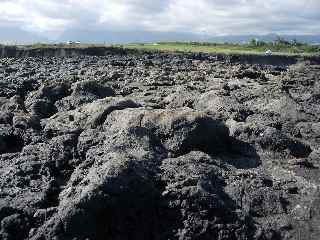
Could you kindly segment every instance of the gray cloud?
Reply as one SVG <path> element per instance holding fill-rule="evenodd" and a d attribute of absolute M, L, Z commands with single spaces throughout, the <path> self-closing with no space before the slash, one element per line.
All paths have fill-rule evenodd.
<path fill-rule="evenodd" d="M 270 0 L 266 1 L 254 0 L 155 0 L 67 0 L 0 0 L 0 26 L 13 27 L 53 38 L 71 29 L 109 30 L 126 31 L 130 30 L 187 32 L 195 34 L 204 33 L 215 35 L 234 34 L 264 34 L 268 33 L 291 34 L 320 34 L 320 0 Z"/>

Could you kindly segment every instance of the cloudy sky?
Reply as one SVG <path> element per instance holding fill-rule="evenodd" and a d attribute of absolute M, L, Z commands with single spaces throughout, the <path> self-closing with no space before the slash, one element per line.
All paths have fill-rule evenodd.
<path fill-rule="evenodd" d="M 52 39 L 57 38 L 64 32 L 74 29 L 101 31 L 143 31 L 178 32 L 213 35 L 262 34 L 274 33 L 281 34 L 320 34 L 320 0 L 0 0 L 0 27 L 23 30 L 41 35 Z"/>

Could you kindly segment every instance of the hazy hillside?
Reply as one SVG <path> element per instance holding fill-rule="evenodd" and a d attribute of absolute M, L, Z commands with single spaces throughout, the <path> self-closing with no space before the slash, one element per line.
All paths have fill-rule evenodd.
<path fill-rule="evenodd" d="M 87 31 L 75 30 L 65 31 L 59 38 L 59 41 L 78 40 L 84 42 L 91 42 L 95 43 L 99 42 L 118 43 L 141 42 L 167 41 L 197 41 L 202 39 L 195 34 L 176 32 L 158 32 L 136 31 L 129 31 L 121 32 L 107 31 L 103 32 L 97 31 Z"/>
<path fill-rule="evenodd" d="M 104 31 L 106 32 L 98 32 L 100 31 L 93 32 L 73 30 L 74 31 L 68 31 L 64 33 L 59 37 L 59 41 L 76 40 L 87 42 L 102 42 L 119 43 L 142 42 L 170 41 L 199 41 L 222 42 L 238 43 L 247 42 L 253 38 L 257 38 L 264 41 L 272 41 L 277 39 L 278 35 L 274 34 L 262 35 L 237 35 L 217 36 L 213 36 L 205 34 L 196 34 L 181 32 L 156 32 L 138 31 L 116 32 Z M 320 43 L 320 35 L 284 35 L 280 36 L 288 40 L 296 39 L 299 41 L 309 43 Z"/>
<path fill-rule="evenodd" d="M 238 43 L 247 42 L 254 38 L 265 41 L 273 41 L 277 39 L 279 35 L 273 34 L 270 34 L 266 35 L 238 35 L 224 36 L 208 38 L 212 41 L 217 42 L 223 42 Z M 291 40 L 295 39 L 301 42 L 311 43 L 320 43 L 320 35 L 281 35 L 281 37 L 287 40 Z"/>
<path fill-rule="evenodd" d="M 64 42 L 70 40 L 76 40 L 88 43 L 122 43 L 145 42 L 172 41 L 200 41 L 224 43 L 224 42 L 235 43 L 242 43 L 247 42 L 254 38 L 265 41 L 273 41 L 279 36 L 275 34 L 261 35 L 238 35 L 212 36 L 204 33 L 195 34 L 183 32 L 172 32 L 140 31 L 121 31 L 123 32 L 107 31 L 73 30 L 69 30 L 56 37 L 56 39 L 49 39 L 30 32 L 15 28 L 3 27 L 0 26 L 1 35 L 0 36 L 0 43 L 7 43 L 16 44 L 20 43 L 51 42 Z M 320 35 L 282 35 L 282 37 L 288 40 L 296 39 L 299 41 L 309 43 L 320 43 Z"/>

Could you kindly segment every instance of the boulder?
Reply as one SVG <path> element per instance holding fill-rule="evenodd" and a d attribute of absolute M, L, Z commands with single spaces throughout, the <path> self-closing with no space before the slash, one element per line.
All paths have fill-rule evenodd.
<path fill-rule="evenodd" d="M 260 137 L 258 140 L 259 145 L 263 148 L 261 149 L 277 152 L 286 152 L 294 157 L 299 158 L 308 157 L 312 150 L 311 150 L 310 146 L 298 140 L 289 137 L 282 133 L 278 130 L 274 128 L 269 127 L 268 126 L 263 133 L 261 133 Z"/>
<path fill-rule="evenodd" d="M 132 126 L 138 126 L 143 127 L 151 131 L 172 154 L 177 155 L 187 153 L 193 150 L 201 150 L 210 153 L 216 153 L 225 150 L 229 135 L 228 129 L 221 121 L 216 120 L 202 112 L 196 111 L 189 108 L 180 108 L 182 109 L 170 110 L 158 110 L 136 109 L 129 109 L 121 111 L 116 111 L 111 114 L 110 115 L 104 125 L 104 129 L 112 132 L 116 132 L 123 128 L 128 128 Z"/>
<path fill-rule="evenodd" d="M 61 100 L 56 103 L 56 107 L 60 110 L 68 110 L 76 108 L 84 104 L 90 103 L 99 99 L 102 99 L 107 97 L 111 97 L 115 96 L 115 93 L 113 89 L 109 87 L 104 86 L 100 84 L 95 81 L 90 81 L 86 80 L 88 81 L 84 81 L 76 82 L 72 87 L 72 91 L 71 95 Z"/>
<path fill-rule="evenodd" d="M 139 107 L 140 105 L 132 100 L 123 98 L 118 98 L 108 97 L 80 107 L 74 110 L 67 111 L 58 113 L 49 118 L 46 123 L 44 131 L 50 134 L 63 134 L 79 132 L 87 128 L 95 128 L 100 125 L 102 125 L 104 121 L 111 112 L 118 109 L 133 108 Z"/>
<path fill-rule="evenodd" d="M 227 96 L 223 96 L 222 94 L 215 90 L 213 90 L 200 95 L 199 97 L 194 103 L 194 108 L 198 110 L 204 111 L 212 115 L 221 117 L 221 118 L 225 119 L 229 118 L 232 112 L 236 111 L 240 108 L 240 104 L 238 103 L 236 99 L 231 98 Z"/>

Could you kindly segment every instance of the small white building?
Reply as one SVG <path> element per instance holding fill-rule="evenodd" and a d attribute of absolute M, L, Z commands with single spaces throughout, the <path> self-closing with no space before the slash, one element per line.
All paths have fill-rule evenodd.
<path fill-rule="evenodd" d="M 272 55 L 272 51 L 269 49 L 265 51 L 265 55 L 268 56 Z"/>
<path fill-rule="evenodd" d="M 66 44 L 69 45 L 77 44 L 78 45 L 82 43 L 79 41 L 67 41 Z"/>

